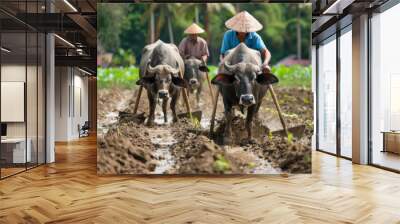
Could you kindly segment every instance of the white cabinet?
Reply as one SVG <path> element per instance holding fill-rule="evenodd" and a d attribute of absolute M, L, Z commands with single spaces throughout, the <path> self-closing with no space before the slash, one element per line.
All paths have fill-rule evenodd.
<path fill-rule="evenodd" d="M 32 155 L 31 151 L 32 146 L 32 142 L 30 138 L 28 138 L 26 142 L 27 143 L 26 152 L 25 149 L 25 138 L 8 138 L 6 139 L 2 139 L 1 141 L 2 147 L 3 147 L 7 148 L 3 151 L 10 151 L 12 155 L 12 163 L 20 163 L 31 162 L 32 160 Z"/>

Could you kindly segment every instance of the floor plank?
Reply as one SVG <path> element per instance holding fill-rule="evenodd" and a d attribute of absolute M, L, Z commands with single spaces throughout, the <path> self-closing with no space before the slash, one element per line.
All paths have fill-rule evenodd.
<path fill-rule="evenodd" d="M 94 136 L 66 144 L 58 143 L 56 147 L 56 163 L 40 167 L 0 181 L 0 223 L 180 223 L 400 223 L 400 175 L 372 167 L 355 165 L 348 161 L 318 152 L 313 152 L 313 175 L 267 176 L 252 176 L 198 177 L 194 176 L 188 177 L 168 176 L 164 177 L 124 176 L 96 176 L 96 141 Z"/>

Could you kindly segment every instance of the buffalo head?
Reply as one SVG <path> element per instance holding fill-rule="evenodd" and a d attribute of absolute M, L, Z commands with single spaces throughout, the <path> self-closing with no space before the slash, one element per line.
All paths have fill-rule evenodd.
<path fill-rule="evenodd" d="M 219 74 L 214 77 L 212 81 L 213 84 L 226 85 L 230 85 L 234 86 L 236 95 L 239 99 L 239 104 L 245 106 L 250 106 L 256 103 L 255 95 L 258 93 L 255 93 L 255 85 L 266 85 L 278 82 L 277 77 L 271 74 L 262 73 L 260 66 L 250 63 L 246 63 L 242 62 L 234 65 L 231 65 L 225 61 L 224 66 L 228 74 Z"/>
<path fill-rule="evenodd" d="M 185 80 L 179 77 L 179 69 L 166 64 L 157 65 L 153 67 L 149 63 L 146 70 L 146 77 L 140 78 L 137 82 L 138 85 L 143 85 L 149 90 L 150 89 L 154 94 L 155 92 L 160 99 L 169 98 L 169 91 L 172 84 L 179 87 L 187 87 Z"/>
<path fill-rule="evenodd" d="M 207 68 L 202 61 L 195 58 L 190 58 L 185 60 L 185 66 L 184 79 L 187 81 L 189 89 L 192 91 L 199 88 L 200 84 L 204 79 L 205 75 L 204 71 L 206 71 L 205 67 L 206 68 Z"/>

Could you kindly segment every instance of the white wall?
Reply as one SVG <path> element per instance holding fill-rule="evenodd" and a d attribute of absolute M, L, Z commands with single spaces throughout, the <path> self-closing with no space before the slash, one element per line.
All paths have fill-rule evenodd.
<path fill-rule="evenodd" d="M 86 77 L 80 76 L 84 73 L 79 72 L 78 70 L 75 70 L 74 81 L 73 85 L 74 87 L 74 93 L 73 91 L 74 96 L 72 96 L 74 100 L 74 107 L 72 110 L 73 119 L 72 120 L 72 127 L 73 127 L 71 131 L 72 136 L 77 137 L 79 137 L 78 128 L 77 129 L 78 124 L 83 125 L 85 121 L 88 121 L 88 78 Z M 78 71 L 78 75 L 75 73 Z"/>
<path fill-rule="evenodd" d="M 55 84 L 56 88 L 55 95 L 55 141 L 67 141 L 79 138 L 78 125 L 83 125 L 88 119 L 88 78 L 81 72 L 78 69 L 70 67 L 56 67 L 56 80 Z M 79 106 L 81 106 L 81 111 L 79 110 Z"/>
<path fill-rule="evenodd" d="M 68 93 L 69 91 L 70 77 L 68 74 L 69 69 L 66 67 L 56 67 L 55 70 L 55 141 L 68 141 L 69 126 L 68 122 L 69 112 L 69 102 L 68 104 L 69 98 Z"/>
<path fill-rule="evenodd" d="M 312 55 L 311 59 L 312 63 L 312 83 L 313 101 L 314 105 L 313 107 L 314 109 L 313 114 L 314 128 L 314 132 L 312 138 L 312 150 L 316 150 L 316 99 L 317 101 L 316 94 L 316 54 L 316 46 L 314 45 L 312 45 L 311 51 Z"/>

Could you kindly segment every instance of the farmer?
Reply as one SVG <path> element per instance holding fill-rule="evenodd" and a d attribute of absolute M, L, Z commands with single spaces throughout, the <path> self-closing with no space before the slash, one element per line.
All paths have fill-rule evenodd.
<path fill-rule="evenodd" d="M 263 72 L 266 73 L 270 71 L 269 62 L 271 58 L 270 51 L 266 47 L 261 37 L 255 32 L 262 29 L 264 27 L 253 16 L 246 11 L 243 11 L 226 21 L 225 26 L 231 30 L 226 31 L 224 35 L 220 52 L 220 56 L 221 64 L 223 64 L 223 59 L 226 54 L 228 50 L 234 48 L 242 42 L 244 42 L 247 47 L 251 48 L 260 52 L 262 59 L 262 63 L 261 67 Z M 221 65 L 219 70 L 223 69 Z"/>
<path fill-rule="evenodd" d="M 193 57 L 194 57 L 206 63 L 209 55 L 208 46 L 206 41 L 202 38 L 197 35 L 204 32 L 202 28 L 195 23 L 194 23 L 188 27 L 184 32 L 184 33 L 189 35 L 186 37 L 180 42 L 179 47 L 179 51 L 184 60 L 188 58 Z"/>

